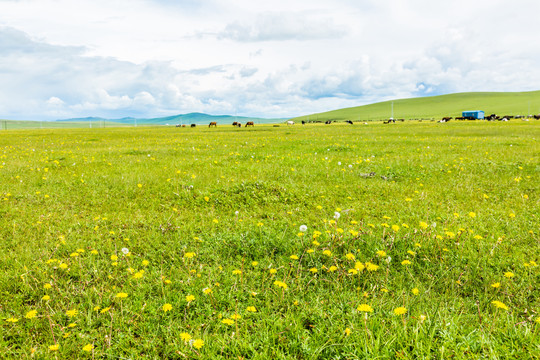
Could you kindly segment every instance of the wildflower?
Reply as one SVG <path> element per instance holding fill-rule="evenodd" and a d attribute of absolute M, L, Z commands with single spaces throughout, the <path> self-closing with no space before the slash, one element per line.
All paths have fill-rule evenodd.
<path fill-rule="evenodd" d="M 269 273 L 272 274 L 276 274 L 277 270 L 272 268 L 272 269 L 269 270 Z"/>
<path fill-rule="evenodd" d="M 375 253 L 380 257 L 386 257 L 387 253 L 384 251 L 380 250 Z"/>
<path fill-rule="evenodd" d="M 205 295 L 209 295 L 208 294 L 212 293 L 212 289 L 208 287 L 206 288 L 205 288 L 202 290 Z"/>
<path fill-rule="evenodd" d="M 59 266 L 59 268 L 64 270 L 68 268 L 68 265 L 65 263 L 61 263 Z"/>
<path fill-rule="evenodd" d="M 129 294 L 125 293 L 120 292 L 122 293 L 117 293 L 115 297 L 118 298 L 126 298 L 129 296 L 127 295 Z"/>
<path fill-rule="evenodd" d="M 190 303 L 190 302 L 195 300 L 195 296 L 193 295 L 187 295 L 186 298 L 185 298 L 188 303 Z"/>
<path fill-rule="evenodd" d="M 107 308 L 103 308 L 100 312 L 100 314 L 103 314 L 109 311 L 111 307 L 105 307 Z"/>
<path fill-rule="evenodd" d="M 28 312 L 27 312 L 25 316 L 25 318 L 30 319 L 35 318 L 37 314 L 37 310 L 32 310 Z"/>
<path fill-rule="evenodd" d="M 514 277 L 514 273 L 512 272 L 505 272 L 504 275 L 506 278 L 510 278 Z"/>
<path fill-rule="evenodd" d="M 367 304 L 362 304 L 358 306 L 357 311 L 362 312 L 373 312 L 373 308 L 369 305 Z"/>
<path fill-rule="evenodd" d="M 142 188 L 142 184 L 139 183 L 137 184 L 138 188 Z"/>
<path fill-rule="evenodd" d="M 408 260 L 404 260 L 400 263 L 403 265 L 409 265 L 412 263 Z"/>
<path fill-rule="evenodd" d="M 94 347 L 93 344 L 88 344 L 86 345 L 81 349 L 86 352 L 91 352 Z"/>
<path fill-rule="evenodd" d="M 49 283 L 45 283 L 47 284 L 44 284 L 43 288 L 45 289 L 49 289 L 53 286 Z"/>
<path fill-rule="evenodd" d="M 353 254 L 349 253 L 345 255 L 346 259 L 350 260 L 354 260 L 355 258 L 355 256 Z"/>
<path fill-rule="evenodd" d="M 414 295 L 418 295 L 419 293 L 419 289 L 418 288 L 414 288 L 413 287 L 412 292 Z"/>
<path fill-rule="evenodd" d="M 338 269 L 337 267 L 333 265 L 334 266 L 330 266 L 328 269 L 329 272 L 333 272 L 337 270 Z"/>
<path fill-rule="evenodd" d="M 118 256 L 113 254 L 113 255 L 110 256 L 110 259 L 113 261 L 117 261 L 118 260 Z"/>
<path fill-rule="evenodd" d="M 76 316 L 78 314 L 78 310 L 76 309 L 71 309 L 73 310 L 68 310 L 66 311 L 66 315 L 71 318 L 72 317 Z"/>
<path fill-rule="evenodd" d="M 468 215 L 469 217 L 474 218 L 476 217 L 476 213 L 472 212 L 469 212 Z"/>
<path fill-rule="evenodd" d="M 363 264 L 360 262 L 356 262 L 355 265 L 355 269 L 358 271 L 363 271 L 365 267 L 364 264 Z"/>
<path fill-rule="evenodd" d="M 395 232 L 399 231 L 400 227 L 397 225 L 392 225 L 392 230 L 396 231 Z"/>
<path fill-rule="evenodd" d="M 321 244 L 317 241 L 315 240 L 311 243 L 315 246 L 319 246 Z"/>
<path fill-rule="evenodd" d="M 257 312 L 256 308 L 253 306 L 249 306 L 245 309 L 249 312 Z"/>
<path fill-rule="evenodd" d="M 15 323 L 19 321 L 19 319 L 11 317 L 11 318 L 6 319 L 6 321 L 11 323 Z"/>
<path fill-rule="evenodd" d="M 238 275 L 242 274 L 242 271 L 238 269 L 236 269 L 232 271 L 233 276 L 234 275 Z"/>
<path fill-rule="evenodd" d="M 345 331 L 346 336 L 348 336 L 353 332 L 348 328 L 346 328 Z"/>
<path fill-rule="evenodd" d="M 192 339 L 191 335 L 188 335 L 190 334 L 183 332 L 185 333 L 181 333 L 180 336 L 181 340 L 182 340 L 186 343 L 190 341 Z"/>
<path fill-rule="evenodd" d="M 287 289 L 288 288 L 287 284 L 281 281 L 275 281 L 274 284 L 275 286 L 280 287 L 284 289 Z"/>
<path fill-rule="evenodd" d="M 49 348 L 50 351 L 57 351 L 59 348 L 59 344 L 54 344 L 56 345 L 50 345 Z"/>
<path fill-rule="evenodd" d="M 313 267 L 315 268 L 310 268 L 312 269 L 308 270 L 314 274 L 318 272 L 317 268 Z"/>
<path fill-rule="evenodd" d="M 256 261 L 254 261 L 250 264 L 255 267 L 256 266 L 258 265 L 258 262 Z"/>
<path fill-rule="evenodd" d="M 141 270 L 137 272 L 133 275 L 134 280 L 135 279 L 139 279 L 143 277 L 144 272 L 145 271 Z"/>
<path fill-rule="evenodd" d="M 94 249 L 89 252 L 94 255 L 98 255 L 99 254 L 97 250 Z"/>
<path fill-rule="evenodd" d="M 184 254 L 184 258 L 192 258 L 196 256 L 197 255 L 193 252 L 187 252 Z"/>
<path fill-rule="evenodd" d="M 397 315 L 405 315 L 403 314 L 407 313 L 407 309 L 403 307 L 399 307 L 395 309 L 394 310 L 394 314 Z"/>
<path fill-rule="evenodd" d="M 305 225 L 301 225 L 299 228 L 300 231 L 304 233 L 307 231 L 307 226 Z"/>
<path fill-rule="evenodd" d="M 149 261 L 147 260 L 143 260 L 142 263 L 142 265 L 146 267 L 147 266 L 149 265 Z"/>
<path fill-rule="evenodd" d="M 492 303 L 496 308 L 500 308 L 504 310 L 508 310 L 508 307 L 503 303 L 499 301 L 495 300 L 496 301 L 492 301 Z"/>
<path fill-rule="evenodd" d="M 294 260 L 298 260 L 300 258 L 296 255 L 292 255 L 291 254 L 290 259 Z"/>
<path fill-rule="evenodd" d="M 127 255 L 129 253 L 129 249 L 124 247 L 124 248 L 121 249 L 121 252 L 125 255 Z"/>
<path fill-rule="evenodd" d="M 365 265 L 366 269 L 369 271 L 377 271 L 379 267 L 379 266 L 374 264 L 370 262 L 366 262 Z"/>
<path fill-rule="evenodd" d="M 313 249 L 309 249 L 305 252 L 309 253 L 313 253 L 315 251 Z"/>
<path fill-rule="evenodd" d="M 227 325 L 231 325 L 234 324 L 234 320 L 230 319 L 226 318 L 228 319 L 223 319 L 221 322 Z"/>
<path fill-rule="evenodd" d="M 349 269 L 348 272 L 350 274 L 355 275 L 359 272 L 355 269 Z"/>
<path fill-rule="evenodd" d="M 422 229 L 426 229 L 428 226 L 429 225 L 425 222 L 420 222 L 419 225 Z"/>
<path fill-rule="evenodd" d="M 164 312 L 171 311 L 172 309 L 172 305 L 168 303 L 166 304 L 164 304 L 162 308 L 162 309 Z"/>
<path fill-rule="evenodd" d="M 329 250 L 325 250 L 324 249 L 323 254 L 327 256 L 331 256 L 332 254 L 333 253 Z"/>
<path fill-rule="evenodd" d="M 341 216 L 339 212 L 335 211 L 337 212 L 334 212 L 334 219 L 338 220 L 340 217 Z"/>
<path fill-rule="evenodd" d="M 491 287 L 495 288 L 499 288 L 500 287 L 500 283 L 498 282 L 491 284 Z"/>
<path fill-rule="evenodd" d="M 219 221 L 217 219 L 213 219 L 212 222 L 217 224 Z"/>
<path fill-rule="evenodd" d="M 204 199 L 207 203 L 209 201 L 209 197 L 207 196 L 205 196 Z"/>
<path fill-rule="evenodd" d="M 193 341 L 193 344 L 191 345 L 197 349 L 199 349 L 203 347 L 204 345 L 204 341 L 201 339 L 196 339 L 197 340 Z"/>

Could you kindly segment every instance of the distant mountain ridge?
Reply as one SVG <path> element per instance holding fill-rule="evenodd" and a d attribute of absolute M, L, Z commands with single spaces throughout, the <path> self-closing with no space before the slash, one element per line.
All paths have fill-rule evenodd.
<path fill-rule="evenodd" d="M 136 122 L 139 125 L 161 125 L 192 124 L 204 124 L 214 121 L 220 124 L 231 123 L 235 121 L 243 123 L 250 121 L 258 123 L 273 123 L 285 121 L 287 118 L 266 118 L 250 117 L 226 115 L 211 115 L 203 113 L 194 112 L 194 113 L 183 114 L 154 118 L 140 118 L 126 117 L 117 119 L 113 119 L 98 117 L 73 118 L 57 120 L 55 121 L 68 122 L 108 122 L 126 124 L 132 124 Z"/>

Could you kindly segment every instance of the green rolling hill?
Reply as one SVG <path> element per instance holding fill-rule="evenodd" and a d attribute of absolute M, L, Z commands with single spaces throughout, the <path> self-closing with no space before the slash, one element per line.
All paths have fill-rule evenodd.
<path fill-rule="evenodd" d="M 363 121 L 387 119 L 391 117 L 392 105 L 393 104 L 394 119 L 439 119 L 446 116 L 456 117 L 461 116 L 461 112 L 465 110 L 484 110 L 486 115 L 494 113 L 500 115 L 524 115 L 540 113 L 540 91 L 531 91 L 529 92 L 480 92 L 458 93 L 445 95 L 395 100 L 313 114 L 293 118 L 294 121 L 321 121 L 334 120 L 341 121 L 346 120 Z"/>

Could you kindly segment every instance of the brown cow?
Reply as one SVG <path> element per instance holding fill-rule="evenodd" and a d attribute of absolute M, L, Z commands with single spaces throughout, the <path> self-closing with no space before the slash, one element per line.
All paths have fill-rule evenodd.
<path fill-rule="evenodd" d="M 252 126 L 254 126 L 254 122 L 252 121 L 248 121 L 247 123 L 246 121 L 245 127 L 250 126 L 254 127 Z"/>
<path fill-rule="evenodd" d="M 238 122 L 236 121 L 231 124 L 234 126 L 238 126 Z"/>
<path fill-rule="evenodd" d="M 209 127 L 213 126 L 216 127 L 217 127 L 217 122 L 210 122 Z"/>

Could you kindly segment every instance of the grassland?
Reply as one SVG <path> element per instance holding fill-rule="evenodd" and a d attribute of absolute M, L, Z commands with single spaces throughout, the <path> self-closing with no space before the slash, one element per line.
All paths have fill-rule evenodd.
<path fill-rule="evenodd" d="M 526 116 L 532 114 L 540 114 L 540 91 L 532 91 L 528 92 L 469 92 L 427 97 L 422 97 L 381 102 L 367 105 L 302 116 L 294 119 L 298 121 L 305 120 L 317 121 L 336 120 L 344 120 L 363 121 L 387 119 L 391 116 L 393 103 L 394 118 L 415 119 L 440 119 L 447 116 L 455 117 L 461 115 L 462 111 L 469 110 L 484 110 L 486 115 L 494 113 L 501 115 L 519 115 Z"/>
<path fill-rule="evenodd" d="M 350 125 L 260 126 L 253 128 L 113 128 L 0 132 L 0 358 L 291 359 L 460 359 L 464 358 L 529 359 L 540 357 L 540 271 L 539 228 L 540 122 L 511 121 L 507 123 L 469 122 Z"/>

